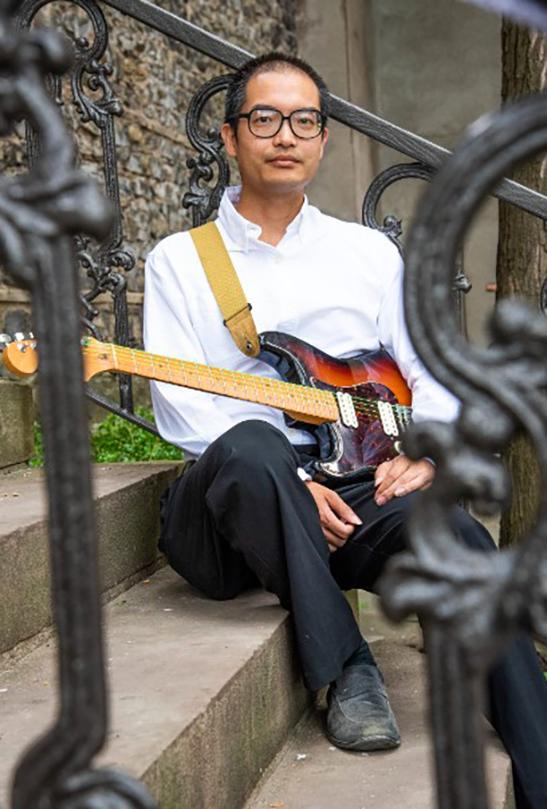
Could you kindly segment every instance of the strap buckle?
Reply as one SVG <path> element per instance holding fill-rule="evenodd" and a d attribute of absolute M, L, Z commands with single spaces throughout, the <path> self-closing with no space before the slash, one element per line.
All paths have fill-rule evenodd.
<path fill-rule="evenodd" d="M 223 320 L 223 325 L 228 328 L 230 328 L 228 324 L 236 318 L 237 318 L 241 315 L 246 311 L 250 313 L 252 310 L 252 306 L 249 302 L 245 306 L 236 312 L 228 318 Z"/>

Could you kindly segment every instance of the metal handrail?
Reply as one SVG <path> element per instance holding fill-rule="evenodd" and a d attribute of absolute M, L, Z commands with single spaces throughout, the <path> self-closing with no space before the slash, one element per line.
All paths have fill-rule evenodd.
<path fill-rule="evenodd" d="M 147 0 L 100 0 L 105 4 L 139 21 L 165 35 L 233 69 L 239 67 L 254 54 L 237 46 L 230 44 L 170 11 L 160 8 Z M 425 165 L 438 168 L 452 152 L 447 149 L 419 136 L 331 93 L 331 118 Z M 547 196 L 509 179 L 503 179 L 493 193 L 495 197 L 547 220 Z"/>

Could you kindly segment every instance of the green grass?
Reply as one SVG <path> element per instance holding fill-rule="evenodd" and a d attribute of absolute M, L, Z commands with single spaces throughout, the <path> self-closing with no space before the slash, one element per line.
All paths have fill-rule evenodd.
<path fill-rule="evenodd" d="M 99 463 L 130 462 L 138 462 L 164 460 L 182 460 L 183 454 L 181 450 L 138 426 L 114 414 L 109 414 L 104 420 L 91 426 L 90 433 L 90 449 L 92 461 Z M 39 423 L 34 424 L 35 453 L 28 463 L 32 467 L 41 467 L 44 463 L 42 432 Z M 150 408 L 138 407 L 135 411 L 137 415 L 153 422 L 153 414 Z"/>
<path fill-rule="evenodd" d="M 33 426 L 34 438 L 34 453 L 27 463 L 31 467 L 42 467 L 44 464 L 44 458 L 43 439 L 41 426 L 35 421 Z"/>

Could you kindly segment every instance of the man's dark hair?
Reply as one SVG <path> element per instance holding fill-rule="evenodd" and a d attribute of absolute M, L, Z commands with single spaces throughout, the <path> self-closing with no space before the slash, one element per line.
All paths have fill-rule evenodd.
<path fill-rule="evenodd" d="M 320 109 L 325 118 L 329 115 L 329 93 L 326 83 L 318 73 L 306 62 L 298 57 L 277 52 L 271 52 L 261 56 L 251 59 L 241 66 L 233 75 L 230 83 L 227 88 L 225 104 L 225 121 L 233 124 L 245 102 L 247 84 L 252 77 L 258 74 L 277 71 L 298 70 L 309 76 L 318 88 L 320 99 Z"/>

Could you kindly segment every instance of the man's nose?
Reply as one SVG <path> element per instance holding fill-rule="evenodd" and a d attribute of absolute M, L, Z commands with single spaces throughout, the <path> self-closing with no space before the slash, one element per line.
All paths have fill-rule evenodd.
<path fill-rule="evenodd" d="M 278 133 L 274 136 L 273 140 L 274 144 L 283 145 L 294 145 L 296 142 L 296 137 L 292 131 L 289 124 L 289 119 L 285 119 L 282 123 L 282 125 Z"/>

